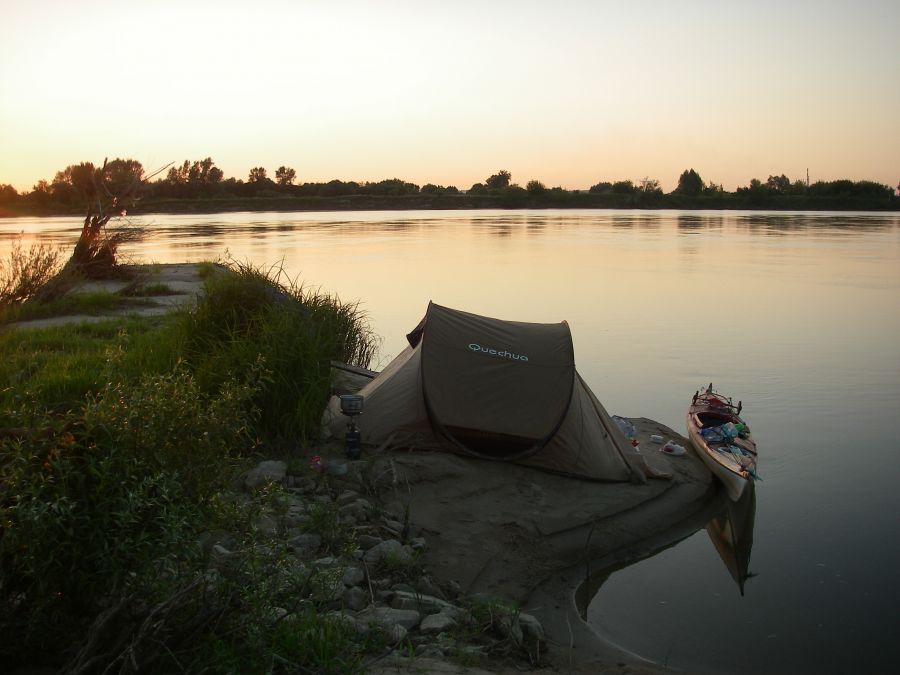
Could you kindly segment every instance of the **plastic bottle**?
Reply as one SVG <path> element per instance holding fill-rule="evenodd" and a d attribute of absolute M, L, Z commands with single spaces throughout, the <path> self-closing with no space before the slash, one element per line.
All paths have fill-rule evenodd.
<path fill-rule="evenodd" d="M 650 438 L 651 442 L 659 444 L 662 444 L 664 440 L 662 436 L 658 435 L 651 435 Z"/>

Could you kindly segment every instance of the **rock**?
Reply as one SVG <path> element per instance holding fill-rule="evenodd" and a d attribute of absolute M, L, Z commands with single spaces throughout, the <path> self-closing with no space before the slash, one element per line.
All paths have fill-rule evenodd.
<path fill-rule="evenodd" d="M 320 547 L 322 542 L 321 536 L 315 533 L 303 533 L 298 535 L 290 537 L 287 542 L 288 548 L 299 558 L 307 558 L 312 556 Z"/>
<path fill-rule="evenodd" d="M 366 534 L 358 535 L 357 543 L 361 549 L 366 550 L 370 549 L 383 542 L 381 538 Z"/>
<path fill-rule="evenodd" d="M 359 613 L 357 619 L 364 621 L 373 622 L 383 627 L 394 625 L 400 625 L 408 630 L 416 627 L 420 623 L 421 615 L 418 611 L 412 610 L 395 609 L 386 607 L 376 607 Z"/>
<path fill-rule="evenodd" d="M 295 476 L 294 479 L 293 484 L 294 489 L 303 493 L 313 492 L 316 488 L 316 483 L 314 479 L 309 477 L 299 477 Z"/>
<path fill-rule="evenodd" d="M 495 624 L 496 627 L 503 636 L 519 647 L 524 644 L 524 638 L 523 631 L 516 616 L 505 615 L 499 617 Z"/>
<path fill-rule="evenodd" d="M 425 614 L 432 614 L 440 612 L 456 613 L 464 611 L 444 600 L 431 596 L 418 593 L 414 591 L 410 591 L 400 590 L 395 587 L 395 593 L 391 603 L 392 607 L 400 609 L 414 609 Z"/>
<path fill-rule="evenodd" d="M 270 460 L 271 461 L 263 461 L 248 473 L 244 480 L 244 486 L 246 490 L 251 491 L 269 482 L 277 483 L 281 483 L 286 476 L 287 466 L 286 462 Z"/>
<path fill-rule="evenodd" d="M 234 558 L 235 554 L 219 544 L 215 544 L 212 548 L 210 555 L 209 566 L 214 569 L 222 571 L 228 564 Z"/>
<path fill-rule="evenodd" d="M 455 580 L 450 580 L 446 582 L 447 593 L 445 594 L 451 598 L 459 598 L 462 592 L 460 584 Z"/>
<path fill-rule="evenodd" d="M 345 590 L 342 599 L 344 607 L 353 611 L 360 611 L 366 608 L 370 603 L 370 597 L 363 589 L 356 587 L 352 587 Z"/>
<path fill-rule="evenodd" d="M 359 493 L 355 491 L 351 490 L 346 490 L 339 495 L 337 499 L 337 503 L 341 506 L 345 506 L 354 502 L 359 498 Z"/>
<path fill-rule="evenodd" d="M 351 587 L 360 585 L 365 579 L 365 572 L 360 568 L 356 566 L 348 566 L 345 571 L 342 580 L 345 586 Z"/>
<path fill-rule="evenodd" d="M 518 618 L 519 624 L 522 631 L 525 642 L 529 644 L 533 644 L 545 641 L 545 633 L 539 620 L 530 614 L 521 613 Z"/>
<path fill-rule="evenodd" d="M 325 619 L 331 622 L 349 627 L 359 632 L 359 624 L 354 616 L 343 611 L 331 611 L 324 615 Z"/>
<path fill-rule="evenodd" d="M 397 591 L 402 591 L 407 593 L 414 594 L 416 590 L 410 585 L 407 583 L 401 582 L 392 585 L 392 590 Z"/>
<path fill-rule="evenodd" d="M 415 586 L 415 590 L 423 594 L 432 596 L 443 600 L 447 599 L 443 591 L 432 581 L 431 577 L 424 575 L 417 580 Z"/>
<path fill-rule="evenodd" d="M 367 551 L 364 556 L 365 563 L 377 563 L 387 558 L 389 558 L 398 563 L 403 564 L 409 563 L 413 561 L 412 550 L 408 547 L 404 547 L 397 539 L 388 539 L 374 546 Z"/>
<path fill-rule="evenodd" d="M 425 538 L 421 537 L 416 537 L 410 540 L 410 544 L 411 548 L 415 551 L 424 551 L 427 547 L 427 542 Z"/>
<path fill-rule="evenodd" d="M 420 632 L 427 634 L 438 634 L 446 631 L 456 625 L 456 619 L 448 614 L 437 613 L 426 616 L 420 623 Z"/>
<path fill-rule="evenodd" d="M 383 521 L 384 526 L 390 531 L 398 535 L 403 532 L 403 525 L 398 521 L 385 518 Z"/>
<path fill-rule="evenodd" d="M 288 508 L 286 513 L 283 517 L 285 527 L 290 528 L 297 527 L 305 524 L 309 519 L 307 508 L 302 505 L 293 505 Z"/>
<path fill-rule="evenodd" d="M 271 514 L 262 514 L 258 519 L 256 523 L 257 529 L 262 533 L 271 536 L 277 535 L 279 528 L 279 524 L 277 518 Z"/>
<path fill-rule="evenodd" d="M 399 624 L 390 624 L 392 625 L 382 627 L 384 636 L 389 644 L 398 644 L 406 638 L 408 631 L 405 627 Z"/>
<path fill-rule="evenodd" d="M 338 563 L 338 559 L 332 556 L 327 556 L 314 560 L 311 564 L 312 566 L 319 569 L 326 568 L 332 568 Z"/>
<path fill-rule="evenodd" d="M 311 578 L 312 584 L 312 598 L 317 601 L 327 603 L 337 601 L 342 599 L 346 589 L 341 580 L 340 575 L 331 572 L 328 570 L 315 573 Z"/>
<path fill-rule="evenodd" d="M 431 644 L 420 644 L 415 649 L 415 656 L 421 658 L 441 658 L 445 655 L 439 646 Z"/>

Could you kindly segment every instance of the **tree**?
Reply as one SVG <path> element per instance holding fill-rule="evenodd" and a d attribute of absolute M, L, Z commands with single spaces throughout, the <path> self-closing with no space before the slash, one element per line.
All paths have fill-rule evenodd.
<path fill-rule="evenodd" d="M 785 194 L 789 192 L 791 187 L 791 181 L 783 174 L 779 176 L 769 176 L 766 183 L 767 188 L 772 192 L 776 194 Z"/>
<path fill-rule="evenodd" d="M 0 184 L 0 204 L 11 204 L 18 198 L 18 193 L 12 185 L 4 184 Z"/>
<path fill-rule="evenodd" d="M 613 191 L 613 183 L 605 181 L 601 181 L 594 185 L 589 188 L 589 193 L 593 193 L 598 194 L 608 193 Z"/>
<path fill-rule="evenodd" d="M 630 194 L 635 192 L 635 186 L 631 180 L 627 180 L 623 181 L 618 181 L 612 184 L 612 193 L 623 194 Z"/>
<path fill-rule="evenodd" d="M 704 184 L 699 174 L 693 168 L 684 171 L 680 176 L 675 192 L 684 195 L 694 197 L 698 196 L 703 190 Z"/>
<path fill-rule="evenodd" d="M 498 173 L 491 176 L 485 181 L 486 186 L 491 189 L 502 189 L 510 186 L 511 178 L 511 173 L 505 170 L 500 170 Z"/>
<path fill-rule="evenodd" d="M 541 182 L 537 180 L 530 180 L 526 185 L 526 189 L 529 194 L 533 196 L 545 194 L 546 190 L 546 186 Z"/>
<path fill-rule="evenodd" d="M 296 171 L 292 168 L 281 166 L 276 170 L 276 181 L 278 185 L 283 186 L 292 185 L 296 177 Z"/>
<path fill-rule="evenodd" d="M 662 190 L 659 181 L 655 179 L 651 179 L 646 176 L 641 181 L 641 183 L 637 190 L 645 194 L 662 194 Z"/>
<path fill-rule="evenodd" d="M 266 169 L 262 167 L 255 167 L 250 170 L 248 178 L 248 183 L 263 183 L 268 181 Z"/>

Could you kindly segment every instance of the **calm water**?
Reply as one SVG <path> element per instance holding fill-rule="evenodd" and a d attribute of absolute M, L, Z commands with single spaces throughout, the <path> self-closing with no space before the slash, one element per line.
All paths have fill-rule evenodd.
<path fill-rule="evenodd" d="M 281 262 L 288 273 L 349 299 L 359 299 L 383 340 L 381 366 L 403 348 L 403 335 L 420 320 L 428 300 L 482 314 L 525 321 L 570 321 L 579 370 L 612 414 L 652 417 L 682 431 L 684 410 L 696 386 L 710 381 L 742 400 L 760 450 L 760 469 L 750 581 L 742 598 L 704 530 L 656 556 L 613 574 L 589 607 L 589 620 L 621 646 L 663 663 L 700 672 L 886 672 L 900 660 L 900 642 L 895 637 L 900 599 L 900 491 L 896 486 L 900 465 L 900 216 L 889 214 L 748 213 L 740 212 L 515 211 L 431 212 L 388 213 L 244 214 L 142 217 L 153 235 L 130 252 L 144 262 L 196 261 L 224 256 L 268 264 Z M 0 221 L 0 254 L 18 231 L 53 242 L 72 243 L 79 229 L 78 219 Z"/>

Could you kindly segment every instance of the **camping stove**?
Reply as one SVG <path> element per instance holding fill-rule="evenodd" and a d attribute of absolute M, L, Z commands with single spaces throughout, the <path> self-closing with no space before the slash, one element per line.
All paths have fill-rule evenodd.
<path fill-rule="evenodd" d="M 361 456 L 361 434 L 356 424 L 356 417 L 362 413 L 364 402 L 364 397 L 360 395 L 340 395 L 340 404 L 342 413 L 350 418 L 345 436 L 345 449 L 346 455 L 349 460 L 358 460 Z"/>

